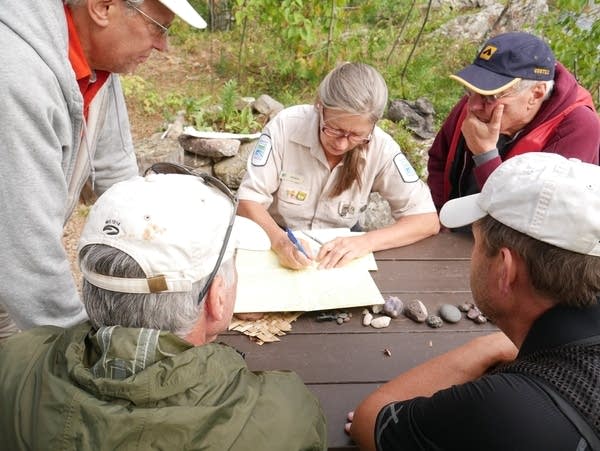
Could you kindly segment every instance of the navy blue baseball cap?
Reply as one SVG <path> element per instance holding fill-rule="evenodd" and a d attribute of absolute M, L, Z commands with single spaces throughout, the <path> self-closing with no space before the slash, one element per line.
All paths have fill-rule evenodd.
<path fill-rule="evenodd" d="M 546 81 L 554 79 L 555 69 L 555 58 L 549 46 L 539 38 L 528 33 L 520 32 L 510 32 L 495 36 L 486 42 L 472 64 L 450 77 L 459 82 L 469 89 L 483 95 L 491 95 L 496 94 L 514 85 L 523 79 Z"/>

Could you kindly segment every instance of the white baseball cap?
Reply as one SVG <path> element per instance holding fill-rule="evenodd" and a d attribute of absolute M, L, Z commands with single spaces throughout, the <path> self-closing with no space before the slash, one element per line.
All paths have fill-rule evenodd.
<path fill-rule="evenodd" d="M 183 20 L 192 26 L 201 29 L 206 28 L 207 24 L 205 21 L 191 5 L 188 1 L 184 0 L 159 0 L 160 4 L 161 3 Z"/>
<path fill-rule="evenodd" d="M 541 152 L 532 152 L 516 156 L 505 161 L 489 176 L 480 193 L 451 200 L 444 204 L 440 212 L 440 220 L 445 227 L 454 228 L 470 224 L 482 218 L 488 214 L 501 223 L 540 241 L 568 250 L 587 255 L 600 256 L 600 166 L 582 162 L 576 159 L 568 159 L 557 154 Z"/>
<path fill-rule="evenodd" d="M 104 244 L 125 252 L 137 262 L 146 274 L 146 278 L 133 279 L 101 275 L 80 266 L 84 278 L 93 285 L 107 290 L 127 293 L 182 292 L 191 291 L 193 283 L 211 274 L 221 251 L 228 227 L 235 212 L 236 202 L 220 190 L 208 185 L 201 177 L 179 174 L 150 174 L 115 184 L 99 197 L 91 209 L 79 241 L 78 253 L 86 246 L 92 244 Z M 235 216 L 233 228 L 222 262 L 231 258 L 236 248 L 259 250 L 271 249 L 269 238 L 260 226 L 246 218 Z"/>

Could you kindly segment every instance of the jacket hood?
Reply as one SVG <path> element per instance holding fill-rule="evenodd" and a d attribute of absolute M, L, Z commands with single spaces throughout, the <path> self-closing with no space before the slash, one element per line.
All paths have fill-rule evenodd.
<path fill-rule="evenodd" d="M 577 95 L 578 83 L 574 76 L 561 64 L 557 62 L 556 67 L 554 81 L 554 87 L 551 96 L 553 102 L 545 101 L 540 110 L 531 123 L 526 128 L 531 129 L 553 117 L 564 110 L 575 101 Z"/>
<path fill-rule="evenodd" d="M 150 329 L 123 328 L 118 326 L 104 328 L 70 340 L 67 332 L 64 353 L 69 373 L 75 382 L 96 397 L 103 399 L 121 399 L 126 400 L 138 406 L 148 406 L 165 400 L 187 390 L 214 392 L 220 385 L 225 391 L 230 384 L 236 383 L 234 379 L 239 370 L 245 367 L 245 362 L 235 350 L 224 345 L 208 344 L 196 347 L 168 332 Z M 75 328 L 72 332 L 78 335 L 87 330 Z M 222 366 L 227 361 L 227 367 Z"/>
<path fill-rule="evenodd" d="M 75 75 L 68 58 L 68 34 L 63 2 L 59 0 L 46 0 L 42 1 L 30 0 L 21 0 L 12 2 L 5 2 L 0 9 L 0 21 L 30 46 L 44 62 L 55 75 L 69 105 L 82 104 L 82 98 L 76 83 L 73 83 Z"/>

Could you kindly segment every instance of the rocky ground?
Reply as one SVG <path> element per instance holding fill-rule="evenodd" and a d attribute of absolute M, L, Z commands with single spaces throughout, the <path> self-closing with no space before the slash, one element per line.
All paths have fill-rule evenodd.
<path fill-rule="evenodd" d="M 71 264 L 72 272 L 78 288 L 81 286 L 81 274 L 77 266 L 77 247 L 80 235 L 86 220 L 88 208 L 82 204 L 75 211 L 67 223 L 63 231 L 63 243 Z"/>

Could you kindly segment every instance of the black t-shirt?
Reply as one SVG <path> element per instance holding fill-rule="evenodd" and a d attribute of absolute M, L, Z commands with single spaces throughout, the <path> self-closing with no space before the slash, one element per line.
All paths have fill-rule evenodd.
<path fill-rule="evenodd" d="M 429 398 L 421 397 L 388 405 L 381 410 L 376 421 L 375 439 L 378 450 L 544 450 L 570 450 L 585 449 L 585 442 L 579 433 L 543 390 L 527 377 L 519 374 L 500 374 L 482 376 L 475 381 L 440 391 Z M 600 305 L 589 309 L 581 310 L 565 308 L 555 308 L 547 312 L 538 319 L 530 331 L 520 351 L 520 356 L 536 351 L 600 334 Z"/>

